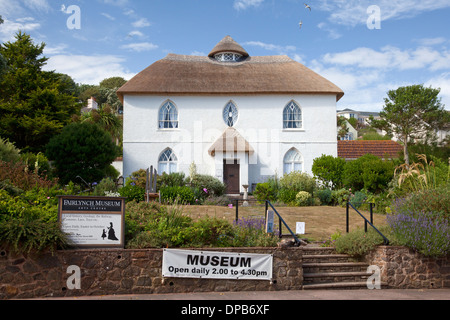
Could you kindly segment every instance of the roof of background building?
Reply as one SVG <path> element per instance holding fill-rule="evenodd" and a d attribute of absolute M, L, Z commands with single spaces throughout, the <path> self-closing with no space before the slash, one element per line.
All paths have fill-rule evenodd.
<path fill-rule="evenodd" d="M 371 154 L 383 159 L 389 159 L 398 158 L 403 151 L 403 146 L 396 142 L 391 140 L 355 140 L 351 141 L 338 141 L 338 157 L 350 160 L 356 159 L 367 154 Z"/>

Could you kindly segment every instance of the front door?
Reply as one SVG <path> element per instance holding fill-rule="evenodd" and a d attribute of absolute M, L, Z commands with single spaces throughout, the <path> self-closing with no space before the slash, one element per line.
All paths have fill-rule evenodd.
<path fill-rule="evenodd" d="M 224 182 L 226 185 L 226 193 L 229 194 L 239 194 L 240 192 L 240 166 L 236 159 L 232 164 L 228 161 L 224 160 Z"/>

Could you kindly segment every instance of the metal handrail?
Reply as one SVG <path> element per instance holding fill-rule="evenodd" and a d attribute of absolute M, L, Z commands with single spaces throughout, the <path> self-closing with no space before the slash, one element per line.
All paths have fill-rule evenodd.
<path fill-rule="evenodd" d="M 266 216 L 267 214 L 268 208 L 268 204 L 274 211 L 274 212 L 278 217 L 280 222 L 279 225 L 279 235 L 281 239 L 282 235 L 282 224 L 284 224 L 290 233 L 293 237 L 295 242 L 295 244 L 299 246 L 301 243 L 301 242 L 298 238 L 292 231 L 284 220 L 271 203 L 270 201 L 266 200 Z"/>
<path fill-rule="evenodd" d="M 382 237 L 384 241 L 384 245 L 389 245 L 389 241 L 373 224 L 373 223 L 368 220 L 351 204 L 349 200 L 347 200 L 346 213 L 346 221 L 347 233 L 349 233 L 349 207 L 352 207 L 365 221 L 365 230 L 367 233 L 367 224 L 368 224 Z"/>

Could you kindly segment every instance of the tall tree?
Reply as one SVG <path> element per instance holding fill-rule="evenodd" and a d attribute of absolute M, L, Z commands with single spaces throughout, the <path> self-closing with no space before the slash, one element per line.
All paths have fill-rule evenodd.
<path fill-rule="evenodd" d="M 422 85 L 411 85 L 413 86 L 399 87 L 398 89 L 389 91 L 385 100 L 385 105 L 380 114 L 381 119 L 377 120 L 371 118 L 371 125 L 376 128 L 384 130 L 389 134 L 394 134 L 404 146 L 404 154 L 405 162 L 409 165 L 408 145 L 412 139 L 419 139 L 424 137 L 429 132 L 441 129 L 445 124 L 449 122 L 449 114 L 444 108 L 439 97 L 440 89 L 427 88 Z"/>
<path fill-rule="evenodd" d="M 20 32 L 16 34 L 14 42 L 6 42 L 0 46 L 0 53 L 6 61 L 7 68 L 0 80 L 0 136 L 7 138 L 23 151 L 42 152 L 51 137 L 60 133 L 63 127 L 69 123 L 72 115 L 80 112 L 75 97 L 67 91 L 67 87 L 61 75 L 53 72 L 42 71 L 42 67 L 46 64 L 47 58 L 42 56 L 45 44 L 34 44 L 30 36 L 24 33 Z"/>

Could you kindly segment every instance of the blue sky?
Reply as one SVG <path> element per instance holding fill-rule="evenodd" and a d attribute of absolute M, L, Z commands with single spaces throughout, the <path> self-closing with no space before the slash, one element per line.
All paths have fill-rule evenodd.
<path fill-rule="evenodd" d="M 421 84 L 441 89 L 442 101 L 450 111 L 450 0 L 412 0 L 351 1 L 337 0 L 174 0 L 0 0 L 0 14 L 6 22 L 0 26 L 0 42 L 13 41 L 14 34 L 20 29 L 30 34 L 36 42 L 46 42 L 45 54 L 49 59 L 46 69 L 68 74 L 78 83 L 98 84 L 102 79 L 113 76 L 121 76 L 128 79 L 169 53 L 205 55 L 226 35 L 230 35 L 253 56 L 260 56 L 285 54 L 329 79 L 344 90 L 346 94 L 338 104 L 338 109 L 350 108 L 361 111 L 381 111 L 387 91 L 404 85 Z M 74 11 L 69 11 L 70 6 L 77 6 L 80 10 L 80 28 L 70 29 L 66 22 L 76 16 Z M 370 28 L 374 11 L 367 11 L 370 6 L 380 10 L 380 29 Z M 311 7 L 311 11 L 304 6 L 305 1 Z"/>

